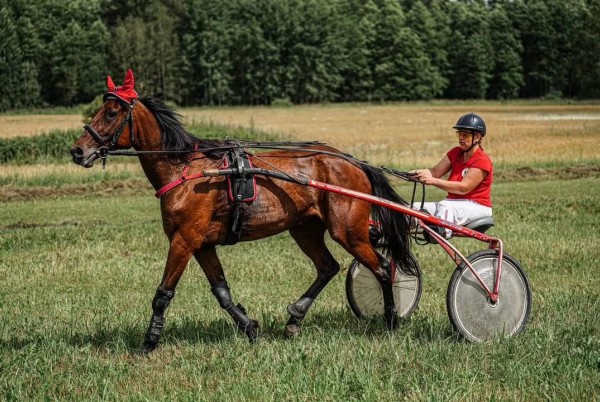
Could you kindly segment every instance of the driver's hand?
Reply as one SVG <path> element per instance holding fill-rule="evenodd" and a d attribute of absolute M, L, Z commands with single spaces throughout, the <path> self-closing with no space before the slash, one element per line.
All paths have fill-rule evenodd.
<path fill-rule="evenodd" d="M 409 172 L 414 174 L 416 179 L 420 182 L 426 184 L 430 184 L 433 178 L 433 177 L 430 170 L 428 169 L 418 169 L 420 170 L 416 170 Z"/>

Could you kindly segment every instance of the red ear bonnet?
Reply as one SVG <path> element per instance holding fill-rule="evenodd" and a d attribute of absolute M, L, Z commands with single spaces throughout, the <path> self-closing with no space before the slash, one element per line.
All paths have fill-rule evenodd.
<path fill-rule="evenodd" d="M 108 91 L 107 95 L 112 95 L 116 96 L 129 104 L 132 104 L 133 100 L 137 99 L 138 95 L 134 88 L 135 81 L 132 70 L 128 68 L 125 78 L 124 82 L 122 86 L 115 86 L 114 82 L 110 76 L 107 76 L 107 87 Z"/>
<path fill-rule="evenodd" d="M 116 87 L 111 77 L 109 76 L 107 76 L 107 84 L 108 92 L 115 92 L 113 91 L 117 88 Z"/>

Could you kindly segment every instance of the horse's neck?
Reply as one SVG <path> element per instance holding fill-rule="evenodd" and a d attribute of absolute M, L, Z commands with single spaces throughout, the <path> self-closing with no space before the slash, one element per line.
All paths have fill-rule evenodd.
<path fill-rule="evenodd" d="M 140 154 L 138 157 L 143 170 L 146 176 L 154 188 L 158 189 L 162 187 L 175 179 L 179 173 L 180 176 L 181 167 L 170 160 L 169 155 L 163 154 Z M 138 123 L 135 128 L 137 140 L 134 146 L 135 151 L 163 151 L 162 143 L 158 129 L 150 129 L 146 126 Z M 137 123 L 141 120 L 137 118 Z"/>
<path fill-rule="evenodd" d="M 180 177 L 182 168 L 181 165 L 174 163 L 169 160 L 167 155 L 140 155 L 139 158 L 143 171 L 155 190 L 157 190 Z"/>
<path fill-rule="evenodd" d="M 139 159 L 145 174 L 155 190 L 157 190 L 180 178 L 184 167 L 184 163 L 178 163 L 173 161 L 172 155 L 164 154 L 140 154 Z M 138 151 L 164 151 L 160 131 L 157 125 L 148 123 L 148 121 L 155 121 L 154 116 L 143 108 L 136 117 L 135 122 L 136 142 L 133 148 Z M 204 162 L 199 162 L 194 164 L 196 166 Z"/>
<path fill-rule="evenodd" d="M 155 190 L 157 190 L 177 180 L 182 176 L 185 163 L 181 162 L 178 163 L 173 161 L 167 154 L 140 154 L 139 158 L 143 171 Z M 193 169 L 194 173 L 201 171 L 206 163 L 211 163 L 209 159 L 202 158 L 194 160 Z"/>

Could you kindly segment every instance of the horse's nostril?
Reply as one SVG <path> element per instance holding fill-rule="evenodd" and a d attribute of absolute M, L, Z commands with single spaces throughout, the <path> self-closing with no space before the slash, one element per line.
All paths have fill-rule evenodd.
<path fill-rule="evenodd" d="M 73 160 L 73 162 L 77 164 L 81 164 L 83 162 L 84 156 L 84 152 L 82 148 L 78 147 L 72 147 L 70 150 Z"/>

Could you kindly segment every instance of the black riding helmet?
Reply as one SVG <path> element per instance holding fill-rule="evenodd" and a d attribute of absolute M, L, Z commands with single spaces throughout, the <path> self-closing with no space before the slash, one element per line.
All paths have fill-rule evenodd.
<path fill-rule="evenodd" d="M 464 115 L 459 118 L 456 124 L 453 128 L 457 130 L 466 130 L 479 133 L 484 137 L 486 133 L 486 126 L 485 122 L 482 117 L 474 113 L 469 113 Z"/>

